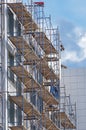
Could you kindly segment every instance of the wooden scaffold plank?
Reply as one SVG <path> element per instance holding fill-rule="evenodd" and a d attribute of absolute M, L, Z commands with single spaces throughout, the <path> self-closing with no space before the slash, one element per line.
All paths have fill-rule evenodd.
<path fill-rule="evenodd" d="M 29 60 L 30 61 L 35 60 L 39 60 L 39 57 L 38 57 L 33 49 L 22 36 L 20 36 L 16 37 L 18 36 L 13 37 L 15 36 L 11 37 L 13 36 L 9 37 L 9 38 L 13 45 L 17 48 L 18 52 L 22 54 L 27 61 Z"/>
<path fill-rule="evenodd" d="M 17 75 L 15 76 L 18 76 L 21 81 L 22 83 L 23 81 L 23 83 L 26 87 L 25 91 L 26 90 L 33 89 L 39 89 L 40 88 L 40 84 L 37 82 L 36 81 L 28 71 L 22 66 L 12 66 L 14 67 L 10 67 L 11 71 Z"/>
<path fill-rule="evenodd" d="M 46 80 L 52 80 L 50 79 L 54 80 L 58 80 L 59 79 L 59 75 L 56 74 L 52 68 L 51 69 L 45 59 L 41 59 L 41 57 L 39 61 L 39 59 L 34 62 L 34 61 L 29 62 L 27 61 L 24 62 L 24 65 L 28 65 L 28 64 L 32 65 L 32 63 L 37 65 L 36 66 L 40 71 Z"/>
<path fill-rule="evenodd" d="M 44 57 L 47 62 L 50 62 L 59 61 L 59 58 L 55 56 L 51 57 L 45 56 L 47 57 Z"/>
<path fill-rule="evenodd" d="M 27 91 L 33 89 L 40 89 L 40 84 L 34 80 L 30 73 L 22 66 L 12 66 L 14 67 L 10 67 L 10 68 L 19 78 L 24 84 L 26 86 L 25 91 Z M 57 105 L 58 103 L 57 99 L 55 99 L 53 95 L 43 86 L 42 86 L 41 92 L 42 90 L 42 95 L 39 96 L 42 96 L 43 100 L 47 103 L 46 104 L 50 105 L 53 104 Z M 40 95 L 40 90 L 39 93 Z"/>
<path fill-rule="evenodd" d="M 47 105 L 58 105 L 59 103 L 60 102 L 56 99 L 54 97 L 43 85 L 41 91 L 42 91 L 41 94 L 42 92 L 41 96 L 39 91 L 39 94 L 43 99 Z"/>
<path fill-rule="evenodd" d="M 56 116 L 58 117 L 56 118 L 60 117 L 62 126 L 66 128 L 67 129 L 75 129 L 76 128 L 74 124 L 73 124 L 71 120 L 65 112 L 60 112 L 60 114 Z"/>
<path fill-rule="evenodd" d="M 39 61 L 39 65 L 38 63 L 37 67 L 40 68 L 41 72 L 43 75 L 48 81 L 49 78 L 50 80 L 52 76 L 53 79 L 57 79 L 58 78 L 56 74 L 54 72 L 52 68 L 49 68 L 48 64 L 45 59 L 41 59 L 38 57 L 30 46 L 31 45 L 27 44 L 27 42 L 21 37 L 9 37 L 10 41 L 17 47 L 15 48 L 18 48 L 19 53 L 22 53 L 27 61 L 28 64 L 28 61 L 32 61 L 32 65 L 33 64 L 33 60 L 37 62 Z M 40 62 L 41 60 L 41 64 Z"/>
<path fill-rule="evenodd" d="M 48 116 L 47 117 L 45 113 L 42 113 L 42 123 L 43 127 L 44 127 L 48 130 L 60 130 Z"/>
<path fill-rule="evenodd" d="M 25 6 L 21 3 L 17 3 L 19 2 L 15 3 L 8 3 L 9 7 L 13 10 L 16 15 L 17 15 L 18 19 L 23 26 L 24 26 L 25 30 L 26 33 L 32 30 L 33 31 L 34 31 L 39 28 L 38 27 L 37 25 L 32 18 L 32 16 Z"/>
<path fill-rule="evenodd" d="M 38 117 L 40 116 L 40 115 L 39 111 L 34 107 L 36 106 L 33 106 L 30 102 L 26 101 L 28 100 L 26 99 L 22 96 L 9 96 L 10 101 L 14 102 L 14 103 L 20 107 L 23 112 L 24 110 L 25 115 L 26 113 L 27 115 L 33 117 L 31 116 Z"/>
<path fill-rule="evenodd" d="M 45 109 L 46 113 L 47 111 L 50 112 L 48 111 L 55 112 L 55 111 L 58 112 L 59 110 L 60 109 L 56 106 L 50 105 L 51 106 L 46 106 Z"/>
<path fill-rule="evenodd" d="M 37 65 L 37 68 L 38 66 L 42 74 L 46 79 L 47 80 L 51 80 L 49 79 L 55 80 L 59 79 L 59 76 L 56 74 L 55 73 L 53 69 L 49 67 L 49 66 L 45 59 L 42 59 L 40 63 L 40 64 Z M 41 68 L 40 69 L 40 67 L 41 67 Z"/>
<path fill-rule="evenodd" d="M 28 130 L 23 126 L 10 126 L 8 127 L 12 130 Z"/>
<path fill-rule="evenodd" d="M 38 67 L 42 66 L 41 67 L 41 72 L 43 75 L 48 81 L 49 78 L 50 80 L 52 76 L 52 79 L 57 79 L 58 78 L 56 74 L 54 72 L 52 68 L 49 68 L 48 64 L 45 59 L 41 59 L 39 58 L 31 47 L 26 41 L 23 37 L 9 37 L 10 41 L 16 46 L 17 49 L 18 47 L 18 50 L 21 54 L 22 52 L 22 54 L 26 60 L 26 63 L 24 61 L 25 65 L 27 62 L 28 65 L 28 60 L 31 61 L 32 61 L 31 63 L 33 64 L 33 62 L 33 60 L 37 62 L 38 62 L 37 68 Z"/>
<path fill-rule="evenodd" d="M 26 87 L 25 91 L 26 89 L 26 91 L 30 89 L 30 90 L 33 89 L 38 89 L 36 88 L 40 89 L 40 85 L 35 81 L 27 70 L 22 66 L 14 66 L 12 67 L 11 68 L 11 69 L 19 78 L 24 84 Z M 42 86 L 41 92 L 42 90 L 42 95 L 39 96 L 42 96 L 43 100 L 47 103 L 45 104 L 51 105 L 52 104 L 57 105 L 58 103 L 57 99 L 55 99 L 53 95 L 43 86 Z M 40 90 L 38 93 L 40 94 Z"/>
<path fill-rule="evenodd" d="M 57 54 L 58 53 L 54 46 L 52 44 L 50 40 L 49 40 L 44 32 L 37 32 L 39 33 L 35 33 L 33 36 L 36 40 L 37 42 L 41 47 L 47 55 L 53 53 L 53 54 Z"/>
<path fill-rule="evenodd" d="M 49 86 L 56 85 L 57 81 L 47 81 L 42 84 L 45 86 Z"/>

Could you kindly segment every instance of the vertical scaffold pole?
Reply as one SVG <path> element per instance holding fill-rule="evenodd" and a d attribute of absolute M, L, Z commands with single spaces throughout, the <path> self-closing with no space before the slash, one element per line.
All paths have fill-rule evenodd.
<path fill-rule="evenodd" d="M 3 113 L 2 121 L 3 119 L 3 130 L 8 130 L 8 119 L 7 104 L 8 99 L 7 88 L 7 6 L 6 2 L 8 1 L 4 0 L 3 2 L 4 4 L 2 6 L 2 19 L 1 17 L 2 21 L 2 36 L 1 51 L 1 56 L 2 70 L 1 81 L 2 93 L 3 97 L 2 95 L 3 99 L 2 97 L 3 103 L 2 104 L 3 110 L 2 115 Z"/>

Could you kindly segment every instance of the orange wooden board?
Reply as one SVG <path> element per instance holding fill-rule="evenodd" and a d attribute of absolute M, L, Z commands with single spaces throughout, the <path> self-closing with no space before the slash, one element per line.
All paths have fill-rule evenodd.
<path fill-rule="evenodd" d="M 60 112 L 59 117 L 60 115 L 61 121 L 62 126 L 68 129 L 75 129 L 76 127 L 75 126 L 71 121 L 68 116 L 65 112 Z"/>
<path fill-rule="evenodd" d="M 10 67 L 11 71 L 13 71 L 16 75 L 17 76 L 18 76 L 21 81 L 22 83 L 23 81 L 23 83 L 26 87 L 26 89 L 35 89 L 40 88 L 40 84 L 36 82 L 36 81 L 28 71 L 22 66 L 12 66 L 14 67 Z"/>
<path fill-rule="evenodd" d="M 46 129 L 51 130 L 61 130 L 57 127 L 59 126 L 56 126 L 52 120 L 43 113 L 42 116 L 42 124 Z"/>
<path fill-rule="evenodd" d="M 59 79 L 59 76 L 56 74 L 55 73 L 53 69 L 49 67 L 49 66 L 45 59 L 41 59 L 40 65 L 39 63 L 37 66 L 41 71 L 41 72 L 46 79 L 49 80 L 50 79 L 55 80 Z"/>
<path fill-rule="evenodd" d="M 60 102 L 56 99 L 55 98 L 44 86 L 42 86 L 41 93 L 39 92 L 40 97 L 41 96 L 47 105 L 58 105 L 59 103 Z M 41 94 L 42 95 L 40 95 L 40 94 Z"/>
<path fill-rule="evenodd" d="M 29 101 L 28 103 L 28 99 L 27 101 L 23 96 L 11 96 L 9 97 L 10 101 L 12 101 L 22 109 L 22 111 L 25 111 L 23 112 L 29 116 L 34 116 L 39 117 L 40 115 L 39 111 L 36 111 L 38 110 L 34 107 L 36 106 L 33 106 Z"/>
<path fill-rule="evenodd" d="M 10 126 L 9 128 L 12 130 L 28 130 L 23 126 Z"/>
<path fill-rule="evenodd" d="M 8 3 L 9 7 L 13 10 L 16 15 L 17 15 L 18 19 L 23 26 L 24 26 L 25 30 L 25 32 L 28 32 L 32 30 L 34 31 L 39 28 L 38 27 L 37 25 L 32 18 L 32 16 L 27 10 L 25 6 L 21 3 L 17 3 L 19 2 L 15 3 Z"/>
<path fill-rule="evenodd" d="M 22 36 L 20 36 L 16 37 L 18 36 L 13 37 L 15 36 L 11 37 L 13 36 L 9 37 L 9 38 L 13 45 L 17 48 L 18 52 L 22 54 L 27 61 L 34 60 L 39 60 L 39 57 L 38 57 L 33 49 Z"/>
<path fill-rule="evenodd" d="M 57 53 L 56 54 L 58 53 L 54 46 L 52 44 L 50 40 L 49 40 L 44 32 L 41 32 L 37 33 L 33 35 L 37 42 L 39 44 L 46 54 L 55 53 L 53 54 Z"/>

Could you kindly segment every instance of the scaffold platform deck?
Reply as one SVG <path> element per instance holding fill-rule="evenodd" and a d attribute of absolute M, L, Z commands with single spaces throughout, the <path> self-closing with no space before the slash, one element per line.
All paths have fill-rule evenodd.
<path fill-rule="evenodd" d="M 28 130 L 23 126 L 10 126 L 8 127 L 12 130 Z"/>
<path fill-rule="evenodd" d="M 74 124 L 72 123 L 70 119 L 66 113 L 67 112 L 60 112 L 59 117 L 60 115 L 61 121 L 61 123 L 64 128 L 71 129 L 75 129 L 76 128 Z"/>
<path fill-rule="evenodd" d="M 39 33 L 35 33 L 33 36 L 36 40 L 37 42 L 41 47 L 47 55 L 53 53 L 53 54 L 57 54 L 58 53 L 54 46 L 52 44 L 50 40 L 49 40 L 44 32 L 37 32 Z"/>
<path fill-rule="evenodd" d="M 48 130 L 60 130 L 49 117 L 48 118 L 44 112 L 42 115 L 42 125 Z"/>
<path fill-rule="evenodd" d="M 15 36 L 11 37 L 13 36 L 9 37 L 9 38 L 12 43 L 17 49 L 18 53 L 21 53 L 27 61 L 29 60 L 30 61 L 35 60 L 39 60 L 39 57 L 38 57 L 33 49 L 22 36 L 17 36 L 13 37 Z"/>
<path fill-rule="evenodd" d="M 8 6 L 11 8 L 18 18 L 18 19 L 22 25 L 23 25 L 25 29 L 25 33 L 26 33 L 32 30 L 33 31 L 34 31 L 39 28 L 38 27 L 37 25 L 32 18 L 32 15 L 28 12 L 30 11 L 27 11 L 26 7 L 21 3 L 17 3 L 19 2 L 15 3 L 8 3 Z"/>
<path fill-rule="evenodd" d="M 22 83 L 23 81 L 23 83 L 26 87 L 25 91 L 27 88 L 27 90 L 32 89 L 39 89 L 40 88 L 40 84 L 37 82 L 36 81 L 30 73 L 22 66 L 12 66 L 14 67 L 10 67 L 11 71 L 15 73 L 16 75 L 17 76 L 18 76 L 21 81 Z"/>
<path fill-rule="evenodd" d="M 40 117 L 40 113 L 39 112 L 35 107 L 36 106 L 33 106 L 31 102 L 27 102 L 29 101 L 22 96 L 9 96 L 10 101 L 14 102 L 14 103 L 20 107 L 22 111 L 24 111 L 25 114 L 29 116 L 33 116 Z"/>

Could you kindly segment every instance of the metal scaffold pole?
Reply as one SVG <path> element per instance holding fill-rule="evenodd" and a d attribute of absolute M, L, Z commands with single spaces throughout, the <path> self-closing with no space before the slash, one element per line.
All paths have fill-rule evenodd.
<path fill-rule="evenodd" d="M 8 99 L 7 90 L 7 6 L 6 2 L 8 1 L 4 0 L 5 5 L 4 3 L 2 6 L 2 13 L 1 17 L 2 21 L 2 26 L 1 24 L 2 28 L 2 35 L 1 50 L 1 57 L 2 71 L 1 80 L 2 94 L 2 98 L 3 102 L 2 105 L 3 109 L 2 116 L 3 114 L 2 118 L 2 121 L 3 125 L 2 123 L 3 129 L 4 130 L 8 130 L 8 116 L 7 112 L 8 114 L 7 109 L 7 103 Z"/>
<path fill-rule="evenodd" d="M 1 91 L 0 95 L 2 107 L 0 115 L 2 116 L 1 127 L 0 125 L 0 130 L 39 130 L 58 130 L 75 128 L 75 127 L 70 119 L 68 114 L 66 111 L 66 106 L 68 106 L 71 104 L 67 104 L 69 100 L 66 101 L 66 95 L 64 87 L 62 87 L 62 75 L 61 51 L 65 49 L 64 48 L 61 42 L 58 28 L 53 28 L 52 24 L 51 17 L 45 17 L 44 8 L 44 2 L 38 0 L 37 3 L 35 0 L 23 1 L 24 0 L 18 1 L 9 1 L 5 0 L 1 0 L 1 12 L 0 19 L 1 29 L 0 33 L 1 33 L 0 49 L 1 57 L 0 56 L 1 64 Z M 67 109 L 68 111 L 72 109 Z"/>

